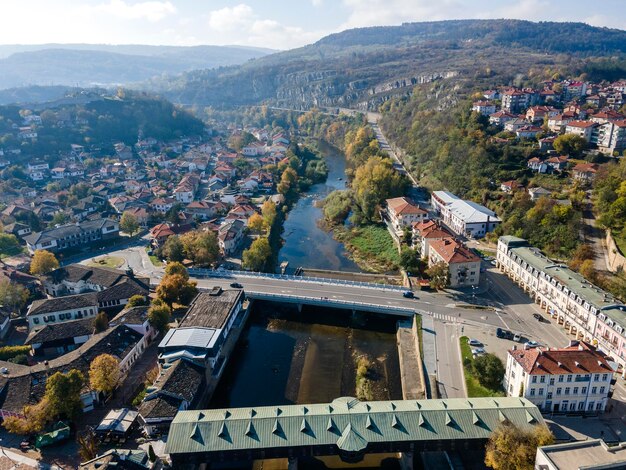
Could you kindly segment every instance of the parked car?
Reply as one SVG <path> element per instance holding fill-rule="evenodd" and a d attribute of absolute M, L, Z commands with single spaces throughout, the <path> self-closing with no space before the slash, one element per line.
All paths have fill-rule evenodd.
<path fill-rule="evenodd" d="M 234 282 L 230 284 L 230 287 L 233 288 L 242 289 L 243 287 L 243 285 L 237 282 Z"/>
<path fill-rule="evenodd" d="M 476 339 L 469 339 L 468 342 L 469 345 L 472 346 L 483 346 L 483 343 Z"/>
<path fill-rule="evenodd" d="M 475 357 L 482 354 L 485 354 L 485 349 L 481 347 L 477 347 L 479 348 L 474 348 L 470 351 L 472 351 L 472 355 Z"/>
<path fill-rule="evenodd" d="M 539 345 L 540 344 L 535 341 L 530 340 L 525 343 L 524 344 L 524 349 L 530 349 L 538 347 Z"/>
<path fill-rule="evenodd" d="M 541 322 L 543 319 L 543 318 L 540 314 L 536 313 L 533 313 L 533 317 L 537 320 Z"/>
<path fill-rule="evenodd" d="M 522 337 L 521 334 L 517 333 L 513 335 L 513 341 L 517 342 L 521 342 Z"/>
<path fill-rule="evenodd" d="M 412 299 L 416 297 L 412 291 L 404 291 L 402 295 L 403 295 L 403 297 Z"/>

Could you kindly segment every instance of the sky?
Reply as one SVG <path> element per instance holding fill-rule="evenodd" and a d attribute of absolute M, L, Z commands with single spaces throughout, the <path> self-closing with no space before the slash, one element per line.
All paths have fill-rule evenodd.
<path fill-rule="evenodd" d="M 509 18 L 557 21 L 581 21 L 592 25 L 624 29 L 626 25 L 626 0 L 602 0 L 596 3 L 585 0 L 291 0 L 33 0 L 0 0 L 0 44 L 85 43 L 100 44 L 211 45 L 242 45 L 281 49 L 289 49 L 311 43 L 329 34 L 356 27 L 400 24 L 404 22 L 470 18 Z"/>

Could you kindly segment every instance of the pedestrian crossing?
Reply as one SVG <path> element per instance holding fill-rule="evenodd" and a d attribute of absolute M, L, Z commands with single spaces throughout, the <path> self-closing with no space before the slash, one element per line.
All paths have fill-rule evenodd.
<path fill-rule="evenodd" d="M 428 312 L 429 315 L 433 317 L 434 320 L 451 323 L 458 323 L 460 319 L 460 318 L 456 316 L 437 313 L 432 312 Z"/>

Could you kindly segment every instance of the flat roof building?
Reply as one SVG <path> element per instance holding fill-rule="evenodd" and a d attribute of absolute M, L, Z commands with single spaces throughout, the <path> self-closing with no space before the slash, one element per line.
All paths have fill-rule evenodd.
<path fill-rule="evenodd" d="M 626 443 L 622 443 L 616 446 L 609 447 L 600 439 L 591 440 L 538 447 L 535 462 L 535 469 L 540 470 L 626 470 Z"/>

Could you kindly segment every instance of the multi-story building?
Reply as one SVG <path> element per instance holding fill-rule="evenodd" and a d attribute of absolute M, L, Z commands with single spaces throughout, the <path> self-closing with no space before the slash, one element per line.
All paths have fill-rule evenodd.
<path fill-rule="evenodd" d="M 544 412 L 593 412 L 604 411 L 607 403 L 614 371 L 604 356 L 586 343 L 574 341 L 568 347 L 560 348 L 544 349 L 540 347 L 531 349 L 515 349 L 508 351 L 504 386 L 508 396 L 524 396 Z"/>
<path fill-rule="evenodd" d="M 445 191 L 433 191 L 431 198 L 432 206 L 435 210 L 442 218 L 444 222 L 451 230 L 460 235 L 476 238 L 482 238 L 489 232 L 493 231 L 501 221 L 494 212 L 481 205 L 471 201 L 462 200 L 452 193 Z"/>
<path fill-rule="evenodd" d="M 481 114 L 485 116 L 488 116 L 496 112 L 496 105 L 489 101 L 480 100 L 482 101 L 477 101 L 473 103 L 472 110 Z"/>
<path fill-rule="evenodd" d="M 597 129 L 600 126 L 596 123 L 591 121 L 580 120 L 576 120 L 570 122 L 566 124 L 565 129 L 565 134 L 574 134 L 585 139 L 588 143 L 596 143 L 598 138 L 598 134 Z"/>
<path fill-rule="evenodd" d="M 24 237 L 28 249 L 31 254 L 37 250 L 41 249 L 53 252 L 59 252 L 71 248 L 81 247 L 85 248 L 97 242 L 118 237 L 119 235 L 119 222 L 104 217 L 103 219 L 91 220 L 75 224 L 70 224 L 45 230 L 41 232 L 33 233 Z"/>
<path fill-rule="evenodd" d="M 386 201 L 387 209 L 386 214 L 390 222 L 397 237 L 401 237 L 405 228 L 411 228 L 415 224 L 423 221 L 428 218 L 428 212 L 420 207 L 412 201 L 404 197 L 397 197 L 399 198 L 387 199 Z"/>
<path fill-rule="evenodd" d="M 599 150 L 611 154 L 614 152 L 621 152 L 626 149 L 626 119 L 616 120 L 618 121 L 606 122 L 600 126 L 598 132 L 597 145 Z"/>
<path fill-rule="evenodd" d="M 429 267 L 439 263 L 443 263 L 448 267 L 449 273 L 449 287 L 462 287 L 478 285 L 480 278 L 480 267 L 481 259 L 461 243 L 451 238 L 446 238 L 439 240 L 430 240 L 429 247 L 428 263 Z"/>
<path fill-rule="evenodd" d="M 502 109 L 508 112 L 513 113 L 519 113 L 528 107 L 530 102 L 530 95 L 522 91 L 514 89 L 510 89 L 512 90 L 507 90 L 502 93 Z"/>
<path fill-rule="evenodd" d="M 496 262 L 499 269 L 520 286 L 543 310 L 554 318 L 557 324 L 561 325 L 577 340 L 584 341 L 591 344 L 607 355 L 607 360 L 616 363 L 621 374 L 625 377 L 626 365 L 626 307 L 606 292 L 588 281 L 584 277 L 565 266 L 551 260 L 523 239 L 511 236 L 504 236 L 499 238 Z"/>

